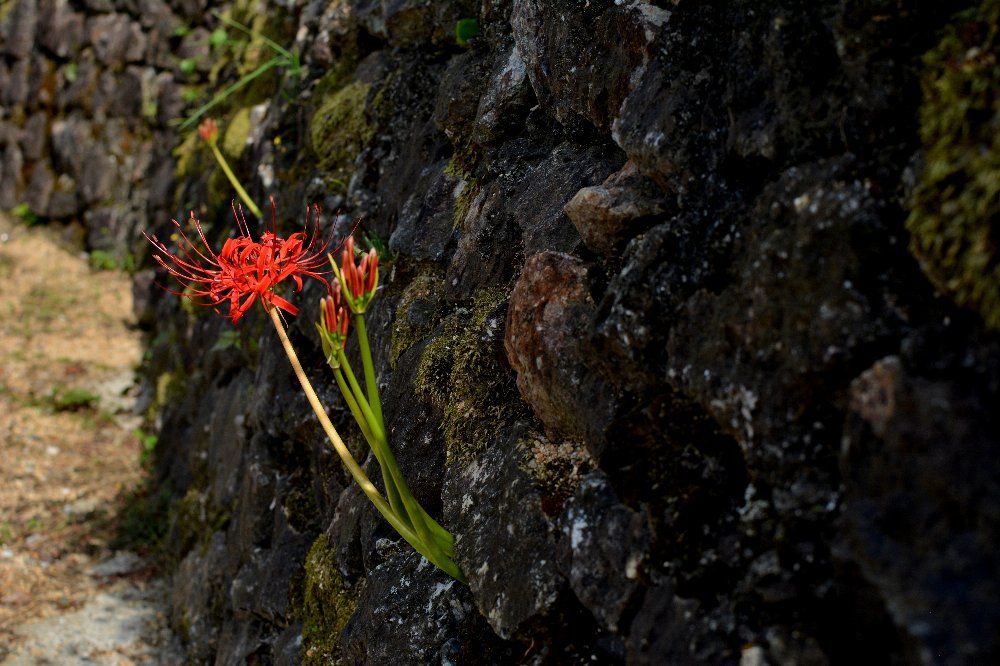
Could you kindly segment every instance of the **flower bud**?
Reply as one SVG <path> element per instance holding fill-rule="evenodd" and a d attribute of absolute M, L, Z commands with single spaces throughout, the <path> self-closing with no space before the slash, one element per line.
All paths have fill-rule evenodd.
<path fill-rule="evenodd" d="M 203 140 L 209 143 L 213 143 L 217 140 L 218 134 L 218 127 L 216 121 L 212 118 L 206 118 L 198 127 L 198 133 Z"/>

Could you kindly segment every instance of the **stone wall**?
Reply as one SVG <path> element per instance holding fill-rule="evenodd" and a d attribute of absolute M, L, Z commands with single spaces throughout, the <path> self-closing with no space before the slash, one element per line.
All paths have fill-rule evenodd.
<path fill-rule="evenodd" d="M 83 222 L 87 247 L 106 252 L 122 265 L 132 265 L 148 216 L 160 217 L 171 200 L 174 170 L 170 150 L 177 134 L 166 126 L 183 108 L 182 85 L 202 79 L 197 72 L 186 73 L 181 69 L 182 53 L 192 46 L 192 37 L 180 37 L 188 21 L 200 19 L 202 9 L 194 3 L 167 3 L 162 0 L 5 0 L 0 6 L 0 209 L 15 209 L 22 217 Z"/>
<path fill-rule="evenodd" d="M 742 0 L 481 0 L 332 0 L 233 8 L 234 15 L 302 53 L 303 76 L 276 76 L 236 95 L 218 110 L 227 151 L 258 201 L 274 195 L 282 229 L 295 228 L 308 201 L 324 205 L 328 233 L 349 231 L 352 218 L 385 244 L 383 282 L 370 323 L 386 417 L 398 458 L 420 501 L 457 535 L 457 560 L 471 581 L 467 588 L 439 573 L 397 540 L 346 476 L 309 410 L 264 317 L 256 312 L 237 326 L 153 289 L 149 269 L 136 274 L 141 315 L 150 327 L 148 399 L 160 409 L 159 478 L 177 494 L 168 542 L 176 565 L 173 618 L 197 663 L 767 663 L 991 661 L 1000 653 L 1000 485 L 996 404 L 1000 390 L 1000 346 L 995 329 L 998 132 L 998 2 L 956 3 Z M 216 239 L 229 232 L 228 188 L 195 138 L 186 138 L 167 174 L 142 180 L 163 199 L 107 195 L 116 205 L 161 204 L 154 221 L 163 232 L 170 212 L 195 206 Z M 364 449 L 323 363 L 312 328 L 321 286 L 306 286 L 290 333 L 333 418 L 356 451 Z M 8 27 L 3 75 L 58 53 L 21 45 Z M 455 43 L 455 23 L 476 16 L 482 33 L 466 46 Z M 247 71 L 250 49 L 231 55 L 228 81 Z M 126 55 L 97 79 L 131 72 Z M 26 21 L 20 0 L 3 21 Z"/>

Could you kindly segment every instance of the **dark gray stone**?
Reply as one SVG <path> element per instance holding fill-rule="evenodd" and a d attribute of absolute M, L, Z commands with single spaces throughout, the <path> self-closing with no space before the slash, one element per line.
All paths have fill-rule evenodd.
<path fill-rule="evenodd" d="M 14 0 L 12 7 L 0 23 L 0 33 L 5 37 L 0 45 L 4 54 L 20 59 L 26 59 L 31 53 L 35 39 L 38 20 L 38 8 L 36 0 Z"/>
<path fill-rule="evenodd" d="M 24 106 L 29 96 L 30 76 L 30 60 L 26 58 L 15 61 L 11 66 L 6 81 L 6 86 L 0 93 L 4 107 L 13 112 Z"/>
<path fill-rule="evenodd" d="M 428 168 L 422 180 L 429 181 L 430 185 L 426 187 L 419 187 L 403 207 L 398 224 L 389 239 L 389 246 L 393 251 L 401 252 L 420 260 L 440 260 L 444 258 L 446 249 L 453 245 L 455 234 L 455 200 L 468 183 L 446 172 L 446 163 L 439 163 Z M 427 192 L 423 197 L 420 192 Z"/>
<path fill-rule="evenodd" d="M 64 218 L 72 216 L 79 212 L 80 208 L 77 193 L 77 185 L 73 178 L 66 174 L 60 174 L 55 181 L 49 200 L 47 208 L 43 214 L 53 218 Z"/>
<path fill-rule="evenodd" d="M 640 583 L 646 576 L 649 555 L 650 533 L 643 516 L 620 503 L 605 476 L 595 471 L 583 479 L 575 496 L 568 502 L 561 521 L 561 528 L 566 544 L 571 552 L 568 576 L 570 586 L 583 605 L 588 608 L 602 626 L 611 631 L 617 631 L 623 615 L 640 589 Z"/>
<path fill-rule="evenodd" d="M 218 575 L 223 569 L 226 556 L 226 542 L 224 533 L 216 532 L 207 544 L 193 549 L 186 555 L 174 574 L 171 592 L 172 607 L 171 622 L 184 640 L 189 659 L 207 660 L 214 657 L 222 618 L 212 615 L 224 593 Z"/>
<path fill-rule="evenodd" d="M 841 459 L 847 485 L 845 500 L 845 552 L 857 562 L 865 576 L 881 593 L 896 623 L 905 631 L 915 653 L 925 660 L 949 662 L 988 660 L 996 655 L 995 646 L 980 643 L 977 637 L 993 633 L 1000 614 L 997 589 L 998 565 L 992 545 L 1000 536 L 1000 521 L 987 499 L 1000 493 L 1000 470 L 993 453 L 1000 438 L 995 419 L 982 419 L 983 412 L 992 412 L 994 402 L 985 396 L 995 392 L 995 348 L 977 349 L 961 364 L 970 366 L 965 380 L 955 381 L 917 371 L 912 360 L 891 356 L 878 361 L 851 383 L 851 409 Z"/>
<path fill-rule="evenodd" d="M 46 216 L 53 189 L 55 185 L 55 177 L 49 164 L 45 162 L 37 162 L 31 166 L 31 175 L 25 193 L 25 201 L 33 212 L 41 216 Z"/>
<path fill-rule="evenodd" d="M 499 52 L 491 71 L 489 81 L 479 103 L 472 132 L 472 139 L 478 143 L 489 143 L 499 138 L 507 131 L 514 129 L 527 113 L 534 101 L 534 95 L 527 77 L 526 66 L 516 43 L 507 50 Z"/>
<path fill-rule="evenodd" d="M 559 0 L 514 0 L 510 19 L 514 39 L 537 98 L 542 105 L 550 108 L 561 122 L 571 124 L 583 118 L 604 130 L 616 119 L 622 102 L 630 90 L 634 73 L 645 65 L 653 41 L 670 14 L 665 10 L 643 1 L 623 2 L 600 0 L 584 4 Z"/>
<path fill-rule="evenodd" d="M 112 68 L 118 68 L 126 63 L 139 61 L 145 53 L 146 39 L 140 25 L 124 14 L 106 14 L 87 19 L 87 32 L 98 61 Z"/>
<path fill-rule="evenodd" d="M 84 15 L 73 10 L 67 0 L 41 0 L 39 4 L 39 12 L 40 16 L 38 40 L 39 44 L 59 58 L 66 58 L 77 55 L 84 41 L 85 35 L 85 26 Z"/>
<path fill-rule="evenodd" d="M 23 156 L 30 161 L 40 160 L 44 155 L 48 132 L 48 115 L 44 112 L 37 112 L 28 118 L 21 133 L 21 144 Z"/>
<path fill-rule="evenodd" d="M 23 173 L 23 156 L 18 146 L 13 142 L 8 142 L 0 154 L 0 208 L 9 209 L 20 203 L 24 186 Z"/>
<path fill-rule="evenodd" d="M 499 637 L 510 638 L 528 622 L 547 612 L 556 602 L 566 583 L 560 571 L 565 570 L 556 543 L 555 527 L 542 510 L 541 491 L 535 480 L 525 472 L 529 455 L 525 441 L 526 429 L 519 427 L 492 442 L 481 457 L 468 466 L 450 469 L 445 489 L 445 516 L 457 535 L 456 550 L 457 561 L 469 579 L 469 588 L 479 610 Z"/>
<path fill-rule="evenodd" d="M 484 621 L 475 611 L 469 589 L 436 569 L 416 553 L 408 551 L 391 556 L 387 561 L 370 572 L 358 602 L 358 610 L 347 623 L 341 637 L 342 657 L 352 663 L 393 663 L 403 654 L 416 663 L 501 663 L 512 656 L 503 643 L 491 635 Z"/>
<path fill-rule="evenodd" d="M 407 47 L 454 42 L 454 26 L 459 19 L 476 15 L 474 3 L 468 0 L 446 0 L 430 3 L 420 0 L 359 0 L 356 4 L 357 19 L 368 32 L 384 39 L 394 46 Z"/>

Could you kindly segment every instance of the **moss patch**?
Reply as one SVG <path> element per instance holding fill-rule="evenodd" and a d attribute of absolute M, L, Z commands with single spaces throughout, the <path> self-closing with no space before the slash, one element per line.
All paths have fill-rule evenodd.
<path fill-rule="evenodd" d="M 365 103 L 370 86 L 360 82 L 354 82 L 343 87 L 330 95 L 320 103 L 310 122 L 310 138 L 313 150 L 317 158 L 317 167 L 326 173 L 328 184 L 337 191 L 344 191 L 352 173 L 355 159 L 365 144 L 374 134 L 374 127 L 368 123 L 365 113 Z"/>
<path fill-rule="evenodd" d="M 418 395 L 429 400 L 443 410 L 442 426 L 444 431 L 448 464 L 458 464 L 471 460 L 513 421 L 528 416 L 517 391 L 513 373 L 503 365 L 497 354 L 497 338 L 503 331 L 504 304 L 510 294 L 507 288 L 488 288 L 477 293 L 470 309 L 459 309 L 444 320 L 441 334 L 427 346 L 420 361 L 415 388 Z"/>
<path fill-rule="evenodd" d="M 950 295 L 959 304 L 977 310 L 991 328 L 1000 328 L 1000 263 L 997 251 L 1000 229 L 1000 0 L 987 0 L 977 8 L 958 15 L 937 47 L 924 56 L 926 68 L 922 83 L 924 98 L 921 114 L 921 136 L 926 160 L 919 184 L 914 192 L 907 227 L 912 234 L 911 250 L 920 262 L 922 269 L 939 290 Z"/>
<path fill-rule="evenodd" d="M 178 501 L 173 511 L 172 529 L 173 553 L 179 555 L 186 553 L 195 546 L 206 547 L 214 533 L 225 527 L 229 520 L 229 514 L 211 505 L 207 495 L 191 487 L 182 499 Z"/>
<path fill-rule="evenodd" d="M 430 334 L 437 323 L 443 304 L 444 280 L 434 273 L 421 273 L 412 280 L 401 296 L 396 312 L 396 317 L 393 325 L 390 352 L 390 363 L 394 367 L 400 355 L 418 341 Z"/>
<path fill-rule="evenodd" d="M 354 612 L 362 585 L 357 584 L 350 588 L 346 586 L 337 567 L 335 551 L 326 534 L 322 534 L 314 542 L 305 560 L 305 571 L 302 586 L 302 604 L 299 616 L 303 623 L 301 659 L 304 666 L 340 663 L 340 633 Z"/>

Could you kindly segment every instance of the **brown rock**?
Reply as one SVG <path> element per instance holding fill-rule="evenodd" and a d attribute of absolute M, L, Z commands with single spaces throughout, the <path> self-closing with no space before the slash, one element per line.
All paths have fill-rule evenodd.
<path fill-rule="evenodd" d="M 586 246 L 592 250 L 607 257 L 618 253 L 628 239 L 646 228 L 653 219 L 664 212 L 665 208 L 661 192 L 652 182 L 641 175 L 633 162 L 628 160 L 621 170 L 608 177 L 603 184 L 581 189 L 564 207 L 565 212 L 579 232 Z"/>
<path fill-rule="evenodd" d="M 509 362 L 517 374 L 517 386 L 523 398 L 542 422 L 551 438 L 584 438 L 593 449 L 600 438 L 600 430 L 607 422 L 613 403 L 606 385 L 591 370 L 591 360 L 584 343 L 595 306 L 588 288 L 586 266 L 572 255 L 548 251 L 535 254 L 529 258 L 511 296 L 506 325 L 505 348 Z"/>

